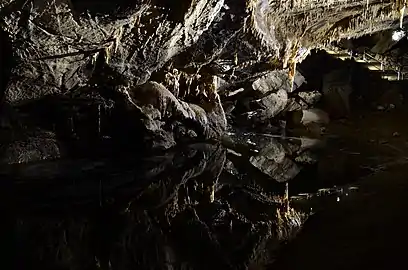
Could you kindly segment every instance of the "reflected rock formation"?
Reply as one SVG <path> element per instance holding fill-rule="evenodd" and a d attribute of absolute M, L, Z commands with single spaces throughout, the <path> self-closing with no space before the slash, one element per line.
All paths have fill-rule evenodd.
<path fill-rule="evenodd" d="M 255 191 L 251 186 L 236 180 L 226 181 L 227 176 L 224 170 L 227 150 L 219 145 L 195 144 L 157 156 L 141 159 L 122 159 L 117 163 L 105 160 L 47 161 L 42 163 L 9 165 L 2 172 L 2 176 L 14 181 L 16 216 L 16 240 L 19 253 L 17 264 L 22 268 L 38 266 L 44 269 L 174 269 L 243 269 L 249 265 L 265 264 L 272 259 L 274 250 L 298 230 L 303 220 L 303 215 L 287 207 L 283 195 L 259 190 Z"/>

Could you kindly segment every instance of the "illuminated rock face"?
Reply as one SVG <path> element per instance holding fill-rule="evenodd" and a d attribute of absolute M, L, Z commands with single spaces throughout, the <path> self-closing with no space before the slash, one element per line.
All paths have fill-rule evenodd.
<path fill-rule="evenodd" d="M 332 40 L 350 36 L 354 37 L 384 29 L 389 22 L 399 18 L 398 8 L 402 5 L 397 1 L 307 1 L 303 0 L 289 1 L 244 0 L 240 1 L 220 1 L 210 0 L 169 2 L 164 0 L 146 1 L 120 1 L 116 3 L 88 1 L 58 1 L 36 0 L 29 4 L 24 4 L 17 1 L 2 1 L 1 9 L 2 17 L 2 30 L 9 35 L 18 64 L 13 74 L 19 77 L 9 84 L 7 98 L 11 103 L 34 98 L 53 93 L 65 93 L 87 84 L 95 75 L 95 68 L 102 66 L 111 70 L 115 75 L 113 84 L 139 85 L 148 81 L 154 73 L 160 71 L 163 66 L 172 62 L 179 68 L 186 66 L 197 69 L 201 67 L 214 65 L 222 59 L 231 60 L 230 66 L 238 71 L 244 69 L 250 73 L 251 61 L 259 62 L 264 57 L 276 58 L 284 67 L 290 64 L 300 48 L 305 47 L 309 48 L 321 46 Z M 236 44 L 237 41 L 243 42 L 252 35 L 258 40 L 259 44 L 254 43 L 253 53 L 259 58 L 244 57 L 239 50 L 245 45 Z M 178 66 L 184 59 L 189 63 Z M 183 58 L 177 57 L 182 53 Z"/>
<path fill-rule="evenodd" d="M 16 107 L 37 101 L 49 95 L 57 95 L 72 99 L 85 98 L 91 103 L 97 99 L 98 105 L 94 111 L 114 111 L 124 104 L 129 105 L 127 93 L 148 83 L 158 83 L 172 95 L 177 104 L 184 104 L 203 112 L 187 118 L 197 126 L 208 125 L 201 130 L 205 138 L 219 137 L 225 131 L 226 119 L 221 104 L 235 104 L 248 109 L 242 116 L 257 114 L 252 124 L 268 122 L 289 108 L 294 108 L 291 92 L 302 85 L 304 81 L 297 71 L 297 65 L 309 55 L 310 49 L 324 47 L 331 41 L 347 37 L 356 37 L 369 33 L 386 29 L 394 21 L 398 24 L 403 3 L 399 1 L 308 1 L 224 0 L 174 1 L 162 0 L 114 1 L 99 1 L 37 0 L 25 3 L 18 1 L 9 0 L 0 2 L 1 56 L 1 98 Z M 174 121 L 174 125 L 179 126 L 180 119 L 162 117 L 164 122 Z M 136 119 L 155 112 L 144 110 Z M 226 102 L 230 94 L 243 91 Z M 184 121 L 180 126 L 186 129 Z"/>

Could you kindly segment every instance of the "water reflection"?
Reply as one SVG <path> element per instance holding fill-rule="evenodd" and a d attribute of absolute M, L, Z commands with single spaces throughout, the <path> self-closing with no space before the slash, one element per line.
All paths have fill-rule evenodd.
<path fill-rule="evenodd" d="M 140 157 L 124 154 L 113 159 L 106 158 L 60 159 L 22 164 L 4 165 L 0 171 L 5 182 L 13 183 L 15 220 L 15 240 L 19 252 L 17 264 L 23 269 L 35 267 L 47 269 L 246 269 L 248 265 L 263 265 L 272 261 L 281 244 L 295 235 L 307 217 L 329 202 L 341 200 L 357 189 L 351 186 L 324 188 L 316 173 L 316 163 L 324 142 L 305 138 L 280 137 L 262 134 L 234 133 L 225 138 L 222 144 L 196 143 L 149 157 Z"/>
<path fill-rule="evenodd" d="M 246 156 L 238 157 L 227 153 L 227 149 L 218 144 L 193 144 L 161 155 L 142 159 L 123 157 L 114 161 L 105 159 L 60 160 L 10 165 L 2 168 L 2 177 L 14 183 L 15 239 L 18 250 L 17 263 L 20 269 L 36 268 L 49 269 L 208 269 L 240 269 L 250 265 L 267 263 L 281 242 L 293 235 L 305 218 L 303 214 L 289 207 L 285 198 L 285 185 L 272 180 L 269 175 L 257 171 Z M 246 166 L 235 165 L 243 164 L 246 159 Z"/>
<path fill-rule="evenodd" d="M 348 185 L 344 185 L 346 186 L 327 188 L 323 188 L 314 193 L 301 193 L 290 197 L 293 206 L 299 210 L 313 214 L 333 203 L 338 203 L 342 201 L 347 197 L 351 195 L 359 190 L 359 188 L 354 186 Z"/>

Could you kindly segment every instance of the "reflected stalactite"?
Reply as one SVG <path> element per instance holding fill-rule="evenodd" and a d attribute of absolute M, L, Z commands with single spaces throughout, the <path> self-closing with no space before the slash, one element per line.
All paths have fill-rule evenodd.
<path fill-rule="evenodd" d="M 195 144 L 179 150 L 139 160 L 121 160 L 120 164 L 105 161 L 76 163 L 57 164 L 61 161 L 48 162 L 37 165 L 18 165 L 4 174 L 10 179 L 20 179 L 16 184 L 17 228 L 19 232 L 20 263 L 32 266 L 41 266 L 45 269 L 132 269 L 179 269 L 184 266 L 193 269 L 207 269 L 221 266 L 225 269 L 236 269 L 250 262 L 260 247 L 271 241 L 276 244 L 283 240 L 281 231 L 291 231 L 290 218 L 281 216 L 285 208 L 284 204 L 264 195 L 260 195 L 238 185 L 225 185 L 221 180 L 226 160 L 226 149 L 219 145 Z M 30 191 L 33 181 L 36 188 Z"/>

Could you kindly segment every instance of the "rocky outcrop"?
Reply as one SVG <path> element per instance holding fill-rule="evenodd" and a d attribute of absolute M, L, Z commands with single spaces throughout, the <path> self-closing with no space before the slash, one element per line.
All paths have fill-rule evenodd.
<path fill-rule="evenodd" d="M 204 107 L 178 100 L 172 93 L 163 86 L 154 82 L 150 82 L 139 88 L 124 91 L 129 106 L 129 110 L 136 110 L 140 111 L 142 121 L 143 125 L 151 136 L 155 136 L 151 143 L 156 145 L 161 144 L 165 150 L 175 145 L 177 139 L 189 137 L 204 139 L 215 139 L 220 137 L 224 132 L 226 128 L 226 120 L 219 96 L 217 94 L 214 102 L 201 105 Z"/>
<path fill-rule="evenodd" d="M 43 0 L 31 2 L 27 4 L 14 1 L 2 7 L 2 18 L 5 24 L 3 29 L 9 34 L 18 65 L 13 71 L 14 75 L 7 92 L 7 98 L 11 103 L 40 97 L 45 94 L 60 93 L 65 93 L 88 83 L 91 78 L 96 75 L 94 71 L 98 64 L 110 69 L 116 75 L 114 85 L 120 85 L 119 80 L 122 79 L 124 84 L 139 85 L 144 83 L 150 78 L 151 74 L 162 66 L 170 59 L 196 42 L 202 33 L 207 30 L 223 5 L 223 1 L 209 1 L 205 0 L 192 3 L 188 5 L 176 15 L 163 12 L 166 8 L 165 4 L 149 5 L 143 1 L 138 1 L 128 7 L 121 7 L 127 10 L 117 14 L 104 14 L 92 15 L 88 13 L 69 1 L 52 1 Z M 90 9 L 96 8 L 98 4 L 94 3 L 83 7 Z"/>

